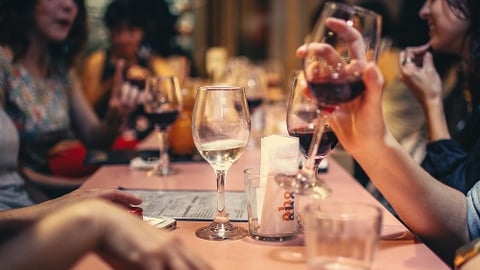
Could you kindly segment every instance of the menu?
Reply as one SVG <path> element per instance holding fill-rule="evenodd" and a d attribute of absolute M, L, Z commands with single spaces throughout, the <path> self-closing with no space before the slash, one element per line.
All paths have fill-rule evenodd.
<path fill-rule="evenodd" d="M 216 191 L 190 191 L 180 190 L 182 191 L 168 190 L 130 189 L 120 188 L 142 198 L 143 202 L 138 206 L 142 207 L 144 216 L 153 217 L 169 217 L 178 220 L 210 221 L 214 219 L 216 212 Z M 243 222 L 247 221 L 247 204 L 245 192 L 234 192 L 225 192 L 226 209 L 230 220 L 237 222 Z"/>

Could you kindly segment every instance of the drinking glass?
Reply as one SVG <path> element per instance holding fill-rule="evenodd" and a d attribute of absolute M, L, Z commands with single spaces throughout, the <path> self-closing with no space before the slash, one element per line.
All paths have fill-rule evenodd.
<path fill-rule="evenodd" d="M 148 171 L 148 175 L 154 175 L 165 176 L 177 173 L 179 171 L 170 167 L 170 163 L 168 151 L 168 129 L 174 122 L 182 109 L 182 100 L 181 91 L 178 80 L 175 76 L 151 76 L 147 78 L 144 99 L 144 109 L 146 117 L 154 124 L 159 140 L 159 160 L 152 169 Z"/>
<path fill-rule="evenodd" d="M 303 75 L 304 75 L 302 70 L 294 70 L 291 79 L 289 96 L 287 106 L 287 129 L 290 136 L 299 137 L 300 150 L 307 159 L 308 150 L 312 140 L 316 124 L 316 119 L 320 116 L 320 111 L 314 99 L 304 94 L 305 89 L 308 87 Z M 320 181 L 318 173 L 319 173 L 319 166 L 322 161 L 335 146 L 338 142 L 337 137 L 327 124 L 322 135 L 321 134 L 320 144 L 315 154 L 314 170 L 317 181 Z"/>
<path fill-rule="evenodd" d="M 198 89 L 192 116 L 192 133 L 194 142 L 197 149 L 201 155 L 213 168 L 216 174 L 217 194 L 217 200 L 216 215 L 213 222 L 209 225 L 201 228 L 196 231 L 196 235 L 203 239 L 214 240 L 237 239 L 245 237 L 248 233 L 245 229 L 235 226 L 229 221 L 225 203 L 225 183 L 228 170 L 231 166 L 241 155 L 246 147 L 249 139 L 251 122 L 244 88 L 233 86 L 218 85 L 214 86 L 203 86 Z"/>
<path fill-rule="evenodd" d="M 367 62 L 376 61 L 379 51 L 380 44 L 381 16 L 372 11 L 356 6 L 327 1 L 324 6 L 323 10 L 306 42 L 303 66 L 304 75 L 308 85 L 308 89 L 305 94 L 313 97 L 320 112 L 305 163 L 296 175 L 277 175 L 276 180 L 279 185 L 296 194 L 317 194 L 321 197 L 327 197 L 330 191 L 323 181 L 315 178 L 315 158 L 328 117 L 340 105 L 350 101 L 360 95 L 364 90 L 362 75 Z"/>

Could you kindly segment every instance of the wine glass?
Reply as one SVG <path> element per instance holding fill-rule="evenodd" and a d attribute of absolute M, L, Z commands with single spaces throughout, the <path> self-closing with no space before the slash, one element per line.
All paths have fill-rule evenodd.
<path fill-rule="evenodd" d="M 304 165 L 296 175 L 290 175 L 280 174 L 276 176 L 276 180 L 280 186 L 296 194 L 314 194 L 324 198 L 330 194 L 330 190 L 322 180 L 315 177 L 315 159 L 329 114 L 342 104 L 350 101 L 360 95 L 364 90 L 362 75 L 367 62 L 376 60 L 379 52 L 381 25 L 381 16 L 374 12 L 357 6 L 333 2 L 327 2 L 304 46 L 305 51 L 303 65 L 304 76 L 308 85 L 308 90 L 304 93 L 313 97 L 320 112 L 317 118 L 312 140 Z"/>
<path fill-rule="evenodd" d="M 237 239 L 245 237 L 248 233 L 245 229 L 235 226 L 229 221 L 225 205 L 225 184 L 227 172 L 230 167 L 241 155 L 246 147 L 249 139 L 251 122 L 247 103 L 244 88 L 235 86 L 217 85 L 215 86 L 203 86 L 198 89 L 192 116 L 192 133 L 194 142 L 197 149 L 201 155 L 213 168 L 216 174 L 217 188 L 217 201 L 216 216 L 214 220 L 210 225 L 201 228 L 196 231 L 196 235 L 203 239 L 214 240 Z"/>
<path fill-rule="evenodd" d="M 159 140 L 159 160 L 152 169 L 148 171 L 148 175 L 154 175 L 165 176 L 177 173 L 179 171 L 170 167 L 170 161 L 168 151 L 168 129 L 174 122 L 182 109 L 182 100 L 181 91 L 178 80 L 175 76 L 151 76 L 147 78 L 144 96 L 144 112 L 149 121 L 154 124 Z"/>
<path fill-rule="evenodd" d="M 287 129 L 290 136 L 299 137 L 300 150 L 307 159 L 308 150 L 312 140 L 316 124 L 316 120 L 319 116 L 320 112 L 315 100 L 311 97 L 304 94 L 305 89 L 308 87 L 303 75 L 304 75 L 302 70 L 294 70 L 291 79 L 289 96 L 287 106 Z M 319 178 L 319 166 L 321 162 L 331 150 L 335 147 L 338 142 L 337 137 L 327 124 L 322 135 L 321 134 L 320 144 L 315 155 L 314 169 L 316 178 Z"/>

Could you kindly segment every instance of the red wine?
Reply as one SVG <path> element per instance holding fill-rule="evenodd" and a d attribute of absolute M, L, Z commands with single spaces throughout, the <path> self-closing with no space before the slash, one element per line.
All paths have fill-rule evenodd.
<path fill-rule="evenodd" d="M 363 82 L 359 77 L 354 79 L 350 79 L 340 80 L 333 82 L 324 82 L 318 83 L 308 82 L 309 89 L 316 99 L 321 109 L 327 109 L 332 107 L 352 100 L 358 96 L 364 91 L 365 87 Z"/>
<path fill-rule="evenodd" d="M 307 155 L 313 136 L 314 129 L 309 127 L 298 127 L 300 128 L 295 128 L 289 131 L 290 136 L 298 137 L 301 150 L 306 155 Z M 328 128 L 326 128 L 323 133 L 317 153 L 317 156 L 324 156 L 335 147 L 338 142 L 338 140 L 334 132 Z"/>
<path fill-rule="evenodd" d="M 247 98 L 247 102 L 250 112 L 252 112 L 258 107 L 262 104 L 263 100 L 262 98 Z"/>
<path fill-rule="evenodd" d="M 172 111 L 168 111 L 157 113 L 147 113 L 145 114 L 146 116 L 152 123 L 156 124 L 163 130 L 167 129 L 177 118 L 179 113 L 176 109 Z"/>

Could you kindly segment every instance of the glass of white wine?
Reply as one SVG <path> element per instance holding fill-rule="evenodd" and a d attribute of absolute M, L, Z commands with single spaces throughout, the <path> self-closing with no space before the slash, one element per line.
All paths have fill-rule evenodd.
<path fill-rule="evenodd" d="M 229 221 L 225 203 L 225 184 L 227 172 L 233 163 L 238 160 L 248 144 L 250 133 L 251 121 L 244 88 L 235 86 L 215 85 L 217 86 L 203 86 L 198 89 L 192 116 L 192 134 L 195 145 L 201 155 L 213 168 L 216 174 L 217 188 L 217 200 L 216 215 L 212 223 L 205 227 L 200 228 L 196 231 L 196 235 L 200 238 L 210 240 L 238 239 L 245 237 L 248 233 L 245 229 L 235 226 Z"/>

